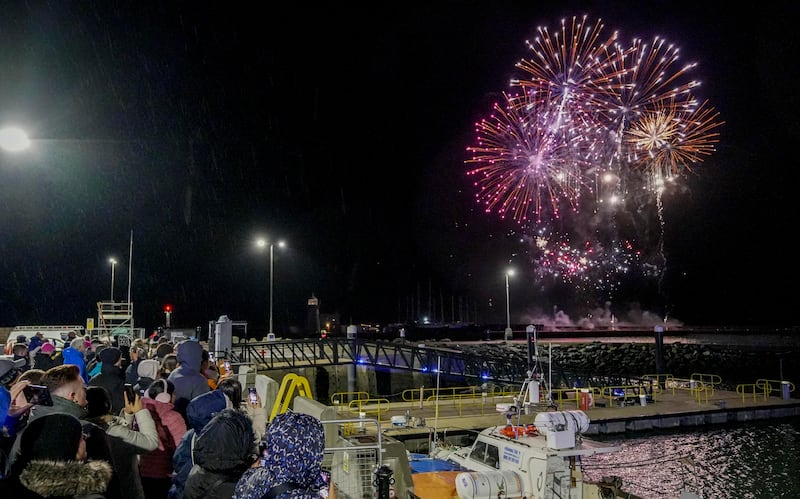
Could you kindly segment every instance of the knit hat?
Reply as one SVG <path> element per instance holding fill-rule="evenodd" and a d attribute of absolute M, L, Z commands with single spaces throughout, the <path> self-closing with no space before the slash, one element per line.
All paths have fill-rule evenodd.
<path fill-rule="evenodd" d="M 52 354 L 55 350 L 55 346 L 51 343 L 47 342 L 42 345 L 40 351 L 43 353 L 48 354 Z"/>
<path fill-rule="evenodd" d="M 149 378 L 150 380 L 154 380 L 157 378 L 160 366 L 159 362 L 155 359 L 145 359 L 140 361 L 137 367 L 137 373 L 138 377 L 142 378 Z"/>
<path fill-rule="evenodd" d="M 23 343 L 27 344 L 27 337 L 24 335 L 18 335 L 16 338 L 16 343 Z"/>
<path fill-rule="evenodd" d="M 24 456 L 30 460 L 34 459 L 65 460 L 75 460 L 79 442 L 82 437 L 82 424 L 75 416 L 63 413 L 53 413 L 35 419 L 29 422 L 20 436 L 20 447 Z"/>
<path fill-rule="evenodd" d="M 98 353 L 99 358 L 103 364 L 110 365 L 114 365 L 121 357 L 121 352 L 118 348 L 114 347 L 107 347 Z"/>

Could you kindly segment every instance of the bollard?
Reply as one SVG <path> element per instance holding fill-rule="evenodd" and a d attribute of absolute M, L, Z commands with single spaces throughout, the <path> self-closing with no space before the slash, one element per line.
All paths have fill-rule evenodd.
<path fill-rule="evenodd" d="M 393 495 L 394 484 L 395 482 L 392 471 L 388 466 L 383 465 L 379 467 L 374 471 L 375 477 L 373 484 L 377 493 L 377 499 L 390 499 Z"/>

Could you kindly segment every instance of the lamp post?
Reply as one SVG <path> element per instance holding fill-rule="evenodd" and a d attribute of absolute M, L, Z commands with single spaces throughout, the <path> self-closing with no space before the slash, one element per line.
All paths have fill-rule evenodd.
<path fill-rule="evenodd" d="M 513 334 L 510 323 L 510 312 L 509 277 L 514 275 L 514 269 L 508 269 L 505 273 L 506 299 L 506 312 L 507 326 L 505 330 L 505 340 L 509 340 L 513 338 Z"/>
<path fill-rule="evenodd" d="M 275 243 L 269 242 L 262 238 L 260 238 L 256 241 L 256 245 L 260 248 L 263 248 L 269 245 L 269 268 L 270 266 L 269 275 L 269 314 L 268 333 L 273 334 L 273 293 L 274 271 L 274 249 Z M 283 248 L 285 246 L 285 242 L 281 240 L 277 242 L 278 248 Z"/>
<path fill-rule="evenodd" d="M 9 152 L 19 152 L 26 149 L 30 146 L 30 140 L 24 130 L 16 127 L 6 127 L 1 129 L 0 130 L 0 148 L 1 148 Z"/>
<path fill-rule="evenodd" d="M 115 270 L 115 266 L 118 262 L 113 258 L 109 258 L 109 262 L 111 265 L 111 286 L 110 301 L 113 302 L 114 300 L 114 286 Z"/>

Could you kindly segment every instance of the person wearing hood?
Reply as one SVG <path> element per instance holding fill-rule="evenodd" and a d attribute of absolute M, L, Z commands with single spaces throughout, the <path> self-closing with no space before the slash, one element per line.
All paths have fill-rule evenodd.
<path fill-rule="evenodd" d="M 189 427 L 173 455 L 173 469 L 172 484 L 168 495 L 168 499 L 181 499 L 188 476 L 194 464 L 192 456 L 192 443 L 216 414 L 227 408 L 233 408 L 231 400 L 220 390 L 214 390 L 193 398 L 187 408 L 187 415 Z"/>
<path fill-rule="evenodd" d="M 175 385 L 175 396 L 174 400 L 175 408 L 186 420 L 186 410 L 189 403 L 194 397 L 211 391 L 206 378 L 201 372 L 201 368 L 203 347 L 198 341 L 186 340 L 177 345 L 177 359 L 179 366 L 169 374 L 167 379 Z"/>
<path fill-rule="evenodd" d="M 257 457 L 255 437 L 250 419 L 243 413 L 234 409 L 226 409 L 213 417 L 197 437 L 192 453 L 195 464 L 189 473 L 184 491 L 184 499 L 228 499 L 232 497 L 236 485 L 243 473 L 253 465 Z"/>
<path fill-rule="evenodd" d="M 328 490 L 328 486 L 322 478 L 322 466 L 325 444 L 324 430 L 320 420 L 310 415 L 288 411 L 275 416 L 268 426 L 264 441 L 265 455 L 264 465 L 253 467 L 245 471 L 235 488 L 234 499 L 259 499 L 271 492 L 273 499 L 319 499 L 321 490 Z"/>
<path fill-rule="evenodd" d="M 90 379 L 89 386 L 103 386 L 108 392 L 111 399 L 111 413 L 118 416 L 125 408 L 125 402 L 123 396 L 125 380 L 124 376 L 124 372 L 121 367 L 122 363 L 121 351 L 115 347 L 106 347 L 99 352 L 98 356 L 101 367 L 100 373 Z"/>
<path fill-rule="evenodd" d="M 144 359 L 139 362 L 137 369 L 137 378 L 133 384 L 135 391 L 144 397 L 147 390 L 153 382 L 160 377 L 159 372 L 160 366 L 158 360 L 154 359 Z"/>
<path fill-rule="evenodd" d="M 20 435 L 20 454 L 11 467 L 8 477 L 3 483 L 4 497 L 12 497 L 18 499 L 54 497 L 63 498 L 91 498 L 115 497 L 107 492 L 114 473 L 111 464 L 104 460 L 88 460 L 87 446 L 81 421 L 71 415 L 62 413 L 52 413 L 32 421 Z"/>

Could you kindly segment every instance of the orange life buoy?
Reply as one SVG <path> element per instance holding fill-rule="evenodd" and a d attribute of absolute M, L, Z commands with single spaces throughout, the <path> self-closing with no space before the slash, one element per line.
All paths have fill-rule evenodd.
<path fill-rule="evenodd" d="M 526 434 L 526 435 L 531 436 L 539 435 L 538 434 L 538 430 L 534 424 L 529 424 L 525 426 Z"/>
<path fill-rule="evenodd" d="M 501 434 L 510 438 L 518 438 L 526 433 L 525 427 L 519 426 L 508 425 L 503 428 L 500 431 Z"/>

